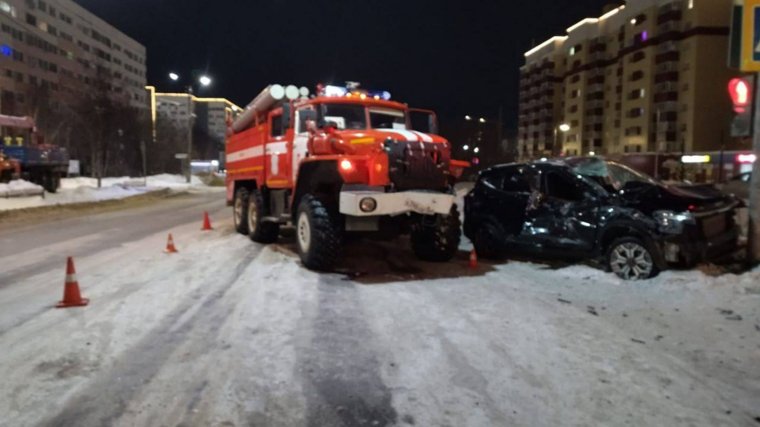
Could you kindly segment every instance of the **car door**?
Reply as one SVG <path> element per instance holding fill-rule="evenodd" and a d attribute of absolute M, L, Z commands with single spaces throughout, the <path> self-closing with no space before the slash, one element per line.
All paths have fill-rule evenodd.
<path fill-rule="evenodd" d="M 483 205 L 479 207 L 484 219 L 497 222 L 508 240 L 515 240 L 520 233 L 525 217 L 526 207 L 531 193 L 529 183 L 529 166 L 516 166 L 515 167 L 499 168 L 486 172 L 481 176 L 482 195 Z"/>
<path fill-rule="evenodd" d="M 526 212 L 526 218 L 521 237 L 527 241 L 542 248 L 566 251 L 577 251 L 586 252 L 592 250 L 598 225 L 597 219 L 599 207 L 599 201 L 594 189 L 580 178 L 561 168 L 552 168 L 541 171 L 540 176 L 540 194 L 534 194 L 532 198 L 535 202 L 530 204 Z"/>

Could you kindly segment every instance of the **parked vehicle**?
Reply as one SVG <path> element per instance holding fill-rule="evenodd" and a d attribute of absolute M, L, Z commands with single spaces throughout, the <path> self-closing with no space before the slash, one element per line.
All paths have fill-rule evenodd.
<path fill-rule="evenodd" d="M 747 171 L 746 173 L 740 174 L 732 178 L 724 184 L 720 186 L 721 190 L 728 194 L 733 194 L 738 198 L 745 201 L 749 201 L 749 186 L 751 181 L 752 173 Z"/>
<path fill-rule="evenodd" d="M 353 87 L 326 86 L 321 88 L 315 97 L 307 98 L 308 90 L 272 85 L 264 90 L 231 125 L 227 146 L 227 202 L 233 206 L 234 222 L 237 231 L 260 243 L 271 243 L 277 240 L 281 226 L 295 225 L 298 251 L 304 266 L 317 270 L 330 270 L 338 260 L 344 236 L 350 232 L 386 238 L 400 234 L 410 234 L 412 247 L 417 256 L 424 260 L 442 262 L 450 260 L 457 251 L 461 233 L 459 216 L 452 189 L 454 178 L 463 166 L 450 158 L 451 145 L 438 135 L 435 113 L 411 109 L 405 104 L 391 101 L 388 92 L 369 92 Z M 413 126 L 413 116 L 421 119 L 422 127 Z"/>
<path fill-rule="evenodd" d="M 29 117 L 17 117 L 0 115 L 0 150 L 4 155 L 9 165 L 0 174 L 0 179 L 24 179 L 39 185 L 49 192 L 54 193 L 59 189 L 61 176 L 68 170 L 69 158 L 66 150 L 55 145 L 45 144 L 42 136 L 37 132 L 34 120 Z"/>
<path fill-rule="evenodd" d="M 679 187 L 666 185 L 623 165 L 597 158 L 571 158 L 565 160 L 498 166 L 482 172 L 474 188 L 465 198 L 465 235 L 472 240 L 478 253 L 485 257 L 496 257 L 510 253 L 528 253 L 563 258 L 596 258 L 621 278 L 634 280 L 651 278 L 670 265 L 691 265 L 699 261 L 712 259 L 736 251 L 738 231 L 734 218 L 735 210 L 740 203 L 736 198 L 704 188 Z"/>

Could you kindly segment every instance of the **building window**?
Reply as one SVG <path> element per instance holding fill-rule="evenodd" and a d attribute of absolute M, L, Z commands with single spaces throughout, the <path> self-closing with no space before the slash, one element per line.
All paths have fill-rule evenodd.
<path fill-rule="evenodd" d="M 689 0 L 688 3 L 688 9 L 693 9 L 694 7 L 694 0 Z"/>
<path fill-rule="evenodd" d="M 35 16 L 27 13 L 26 16 L 26 23 L 30 25 L 35 26 L 37 25 L 37 20 Z"/>
<path fill-rule="evenodd" d="M 640 70 L 632 73 L 630 77 L 630 81 L 637 81 L 643 79 L 644 75 L 644 72 Z"/>

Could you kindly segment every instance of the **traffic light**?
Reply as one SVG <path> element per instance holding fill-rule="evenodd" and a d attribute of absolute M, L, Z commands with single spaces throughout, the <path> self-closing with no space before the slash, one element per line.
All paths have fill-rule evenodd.
<path fill-rule="evenodd" d="M 733 104 L 733 108 L 736 115 L 733 120 L 731 128 L 731 137 L 747 137 L 752 136 L 753 126 L 753 113 L 754 77 L 733 78 L 729 83 L 728 90 Z"/>

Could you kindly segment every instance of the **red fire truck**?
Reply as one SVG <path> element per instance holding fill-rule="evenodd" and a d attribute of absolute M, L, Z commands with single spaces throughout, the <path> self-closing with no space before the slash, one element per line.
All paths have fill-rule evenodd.
<path fill-rule="evenodd" d="M 307 269 L 330 270 L 339 258 L 344 236 L 356 233 L 381 239 L 410 233 L 412 249 L 423 260 L 442 262 L 450 260 L 456 252 L 460 241 L 460 221 L 452 188 L 453 182 L 467 163 L 452 161 L 450 144 L 437 134 L 437 119 L 432 111 L 410 109 L 406 104 L 390 101 L 390 93 L 366 91 L 353 84 L 348 87 L 320 86 L 315 96 L 309 97 L 309 89 L 276 85 L 268 86 L 230 126 L 226 148 L 227 182 L 227 202 L 233 207 L 235 228 L 256 242 L 271 243 L 278 239 L 280 227 L 294 225 L 299 256 Z"/>

